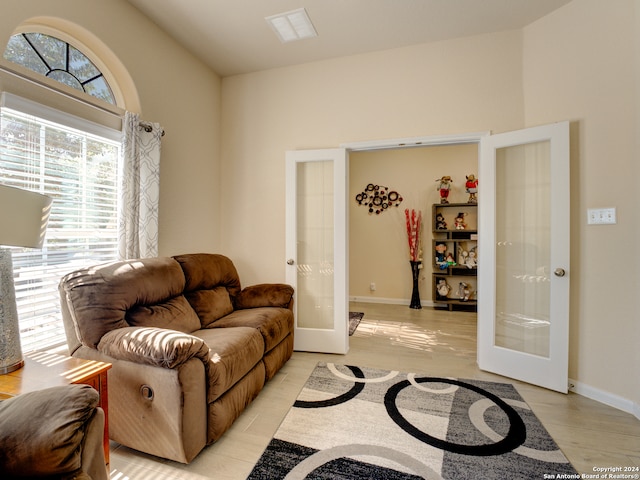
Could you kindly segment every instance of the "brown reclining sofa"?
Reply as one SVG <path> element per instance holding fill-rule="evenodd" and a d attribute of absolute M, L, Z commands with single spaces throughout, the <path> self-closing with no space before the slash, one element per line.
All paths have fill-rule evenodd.
<path fill-rule="evenodd" d="M 207 445 L 218 439 L 291 356 L 293 349 L 293 287 L 283 284 L 262 284 L 242 288 L 235 267 L 229 258 L 215 254 L 187 254 L 171 257 L 160 257 L 115 262 L 81 269 L 63 276 L 59 286 L 63 318 L 70 354 L 75 357 L 113 363 L 108 375 L 109 432 L 112 440 L 136 450 L 187 464 Z"/>

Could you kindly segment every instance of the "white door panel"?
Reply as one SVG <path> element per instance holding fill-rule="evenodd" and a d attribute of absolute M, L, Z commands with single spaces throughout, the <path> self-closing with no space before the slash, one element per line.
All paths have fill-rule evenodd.
<path fill-rule="evenodd" d="M 346 206 L 347 184 L 347 154 L 345 149 L 288 151 L 286 155 L 286 228 L 287 280 L 295 289 L 294 313 L 295 319 L 294 350 L 345 354 L 348 350 L 348 311 L 347 210 Z"/>
<path fill-rule="evenodd" d="M 569 271 L 569 123 L 549 125 L 484 137 L 481 141 L 481 155 L 479 165 L 479 177 L 482 184 L 479 201 L 479 256 L 478 365 L 482 369 L 565 393 L 568 387 Z"/>

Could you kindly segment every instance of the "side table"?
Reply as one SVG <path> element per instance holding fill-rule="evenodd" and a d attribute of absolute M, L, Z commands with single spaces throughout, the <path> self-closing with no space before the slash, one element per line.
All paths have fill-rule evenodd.
<path fill-rule="evenodd" d="M 109 464 L 108 402 L 107 371 L 111 368 L 111 364 L 107 363 L 42 352 L 31 352 L 24 355 L 25 365 L 16 371 L 0 376 L 0 399 L 5 399 L 17 396 L 21 394 L 46 388 L 71 384 L 89 384 L 98 391 L 100 395 L 99 405 L 105 413 L 105 422 L 103 444 L 106 464 Z"/>

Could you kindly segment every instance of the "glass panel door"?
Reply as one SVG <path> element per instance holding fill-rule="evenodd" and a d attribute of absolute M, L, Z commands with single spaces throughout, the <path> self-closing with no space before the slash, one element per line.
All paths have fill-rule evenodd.
<path fill-rule="evenodd" d="M 530 143 L 496 149 L 496 292 L 495 345 L 543 357 L 549 357 L 550 289 L 551 285 L 550 268 L 550 175 L 550 141 Z"/>
<path fill-rule="evenodd" d="M 569 123 L 549 125 L 484 137 L 481 141 L 479 176 L 482 187 L 479 193 L 478 344 L 478 364 L 481 369 L 562 392 L 567 392 L 568 366 L 569 291 Z"/>
<path fill-rule="evenodd" d="M 294 350 L 330 353 L 346 353 L 348 349 L 348 297 L 347 286 L 348 244 L 346 196 L 347 192 L 347 150 L 341 149 L 289 151 L 286 158 L 286 228 L 287 282 L 295 287 L 294 311 L 295 319 Z"/>
<path fill-rule="evenodd" d="M 334 329 L 334 297 L 333 293 L 334 277 L 334 252 L 333 243 L 334 233 L 333 162 L 329 160 L 297 163 L 297 276 L 298 326 L 303 328 Z"/>

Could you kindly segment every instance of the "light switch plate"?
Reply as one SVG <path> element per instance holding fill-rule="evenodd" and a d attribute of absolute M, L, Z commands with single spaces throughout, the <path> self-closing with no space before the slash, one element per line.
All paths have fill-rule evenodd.
<path fill-rule="evenodd" d="M 588 225 L 616 224 L 616 208 L 615 207 L 611 208 L 588 209 Z"/>

